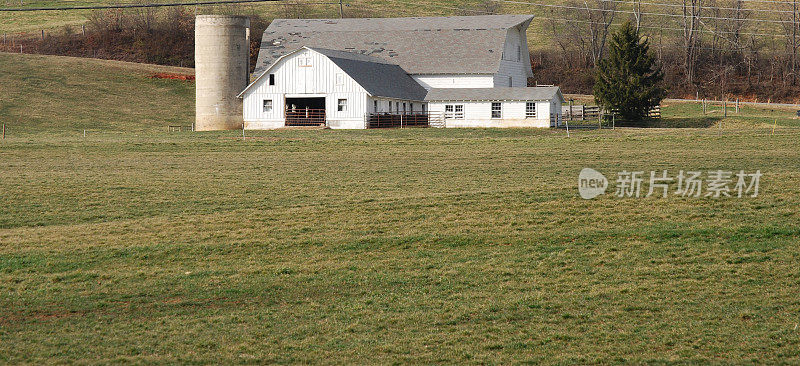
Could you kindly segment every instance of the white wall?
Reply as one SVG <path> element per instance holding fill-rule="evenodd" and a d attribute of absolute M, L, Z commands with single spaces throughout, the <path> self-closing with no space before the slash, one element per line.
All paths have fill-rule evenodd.
<path fill-rule="evenodd" d="M 284 114 L 286 97 L 312 97 L 317 96 L 326 98 L 326 115 L 330 128 L 364 128 L 364 117 L 367 112 L 368 94 L 362 87 L 325 56 L 314 51 L 304 50 L 284 58 L 252 87 L 244 96 L 244 120 L 248 129 L 268 129 L 284 127 L 285 123 Z M 272 113 L 263 113 L 263 102 L 266 98 L 273 101 Z M 346 112 L 338 112 L 338 99 L 347 99 L 348 106 Z M 269 74 L 275 74 L 275 86 L 269 86 Z"/>
<path fill-rule="evenodd" d="M 412 75 L 412 78 L 425 88 L 429 90 L 433 88 L 490 88 L 494 86 L 494 82 L 493 75 L 460 75 L 456 74 L 446 75 Z"/>
<path fill-rule="evenodd" d="M 519 127 L 539 127 L 543 128 L 550 127 L 550 112 L 553 105 L 551 101 L 536 101 L 537 109 L 537 118 L 526 118 L 526 102 L 522 101 L 518 102 L 502 102 L 502 118 L 498 119 L 491 118 L 491 106 L 492 102 L 433 102 L 429 103 L 430 112 L 441 113 L 445 113 L 445 105 L 451 104 L 456 105 L 464 105 L 464 119 L 447 119 L 445 123 L 447 128 L 454 127 L 494 127 L 498 128 Z"/>
<path fill-rule="evenodd" d="M 494 77 L 494 87 L 526 87 L 530 69 L 530 56 L 527 41 L 527 36 L 517 28 L 512 28 L 508 30 L 506 42 L 504 48 L 503 55 L 498 72 Z"/>

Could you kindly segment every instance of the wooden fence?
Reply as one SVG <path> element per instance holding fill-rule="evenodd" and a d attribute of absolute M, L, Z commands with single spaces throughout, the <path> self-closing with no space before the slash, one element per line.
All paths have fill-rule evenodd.
<path fill-rule="evenodd" d="M 368 114 L 366 118 L 366 124 L 368 129 L 383 128 L 397 128 L 420 127 L 444 127 L 444 121 L 440 114 L 428 112 L 408 112 L 406 113 L 376 113 Z"/>

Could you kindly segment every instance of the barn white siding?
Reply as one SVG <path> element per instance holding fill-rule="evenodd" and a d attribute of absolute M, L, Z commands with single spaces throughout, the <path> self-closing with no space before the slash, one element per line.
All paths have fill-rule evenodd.
<path fill-rule="evenodd" d="M 332 128 L 364 128 L 364 117 L 368 109 L 368 93 L 339 67 L 325 56 L 315 51 L 307 49 L 285 57 L 281 60 L 251 87 L 244 96 L 244 120 L 248 129 L 270 129 L 284 127 L 285 98 L 304 97 L 326 97 L 326 113 L 328 126 Z M 273 108 L 271 113 L 264 113 L 263 100 L 272 100 Z M 347 99 L 347 111 L 338 112 L 338 99 Z M 269 74 L 275 74 L 275 86 L 269 86 Z"/>
<path fill-rule="evenodd" d="M 414 80 L 416 81 L 426 89 L 429 90 L 433 88 L 490 88 L 494 86 L 494 79 L 493 75 L 469 75 L 447 74 L 442 74 L 440 75 L 411 75 Z"/>
<path fill-rule="evenodd" d="M 430 102 L 429 107 L 431 112 L 445 114 L 445 105 L 464 105 L 464 119 L 458 119 L 448 118 L 445 122 L 446 127 L 470 127 L 493 128 L 526 127 L 537 127 L 544 128 L 551 127 L 551 112 L 560 111 L 561 103 L 557 101 L 535 101 L 537 112 L 536 118 L 526 118 L 526 101 L 502 101 L 502 117 L 498 119 L 491 118 L 492 101 L 466 102 Z M 558 109 L 554 109 L 557 105 Z"/>
<path fill-rule="evenodd" d="M 510 28 L 508 33 L 498 73 L 494 75 L 494 87 L 526 87 L 528 78 L 530 72 L 530 56 L 527 41 L 527 36 L 517 28 Z"/>

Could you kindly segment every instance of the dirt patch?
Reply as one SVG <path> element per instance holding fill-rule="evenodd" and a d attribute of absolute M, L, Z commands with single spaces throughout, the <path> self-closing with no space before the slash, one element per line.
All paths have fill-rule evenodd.
<path fill-rule="evenodd" d="M 155 73 L 150 75 L 150 78 L 157 79 L 180 80 L 182 81 L 193 82 L 195 81 L 195 76 L 193 75 L 182 74 L 166 73 Z"/>

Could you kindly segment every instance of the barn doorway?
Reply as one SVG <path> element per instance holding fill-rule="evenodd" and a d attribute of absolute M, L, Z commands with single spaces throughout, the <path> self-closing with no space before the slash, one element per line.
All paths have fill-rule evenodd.
<path fill-rule="evenodd" d="M 306 126 L 323 126 L 326 124 L 325 103 L 325 97 L 309 97 L 307 98 L 286 98 L 286 113 L 285 117 L 286 122 L 285 126 L 295 126 L 299 127 Z"/>

